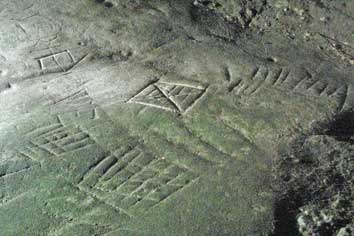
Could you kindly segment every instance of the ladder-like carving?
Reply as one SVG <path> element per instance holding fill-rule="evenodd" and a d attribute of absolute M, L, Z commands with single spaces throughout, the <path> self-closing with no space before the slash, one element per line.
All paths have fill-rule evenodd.
<path fill-rule="evenodd" d="M 115 206 L 118 209 L 122 209 L 127 212 L 131 210 L 138 209 L 146 210 L 156 206 L 166 201 L 178 191 L 183 189 L 198 177 L 192 170 L 162 158 L 157 158 L 144 152 L 138 145 L 134 147 L 130 147 L 125 150 L 111 153 L 94 165 L 90 169 L 81 180 L 79 184 L 80 189 L 92 194 L 111 205 Z"/>

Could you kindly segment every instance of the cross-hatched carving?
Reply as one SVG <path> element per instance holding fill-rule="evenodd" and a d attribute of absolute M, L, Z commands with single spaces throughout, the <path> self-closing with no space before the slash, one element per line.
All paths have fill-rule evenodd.
<path fill-rule="evenodd" d="M 144 152 L 142 149 L 137 146 L 131 147 L 123 151 L 118 151 L 107 156 L 94 165 L 90 171 L 83 177 L 79 184 L 80 188 L 87 192 L 94 194 L 97 197 L 120 209 L 127 211 L 137 209 L 142 209 L 146 210 L 156 206 L 170 198 L 178 191 L 184 188 L 192 182 L 196 180 L 198 176 L 186 167 L 173 163 L 163 158 L 157 158 Z"/>
<path fill-rule="evenodd" d="M 37 156 L 43 155 L 52 156 L 57 156 L 83 148 L 94 143 L 88 134 L 83 131 L 78 127 L 74 126 L 67 127 L 60 123 L 55 123 L 49 125 L 38 127 L 30 131 L 25 134 L 29 141 L 29 145 L 25 145 L 22 149 L 21 152 L 26 155 L 33 159 L 37 159 Z"/>

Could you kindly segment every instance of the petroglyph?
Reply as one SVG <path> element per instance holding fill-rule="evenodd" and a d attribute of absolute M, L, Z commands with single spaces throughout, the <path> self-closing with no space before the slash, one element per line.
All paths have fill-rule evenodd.
<path fill-rule="evenodd" d="M 66 127 L 60 123 L 56 123 L 48 125 L 39 127 L 27 132 L 24 136 L 29 140 L 29 144 L 24 146 L 21 150 L 22 154 L 27 156 L 32 159 L 38 159 L 38 156 L 44 155 L 47 156 L 57 156 L 61 155 L 81 149 L 94 144 L 94 142 L 87 133 L 86 133 L 79 128 L 74 126 L 70 127 Z"/>
<path fill-rule="evenodd" d="M 79 187 L 85 191 L 94 195 L 104 201 L 126 211 L 139 209 L 144 211 L 163 203 L 179 191 L 186 187 L 199 177 L 194 172 L 183 166 L 181 166 L 163 158 L 158 158 L 144 152 L 139 146 L 135 146 L 113 152 L 96 163 L 92 167 L 79 183 Z"/>
<path fill-rule="evenodd" d="M 277 89 L 291 93 L 298 93 L 306 96 L 321 97 L 326 97 L 334 100 L 337 104 L 337 110 L 341 111 L 345 108 L 349 108 L 354 106 L 354 85 L 352 84 L 342 85 L 313 75 L 304 69 L 300 72 L 296 72 L 289 68 L 270 68 L 263 66 L 259 67 L 256 67 L 250 75 L 245 78 L 231 79 L 228 87 L 228 91 L 239 95 L 248 96 L 253 96 L 261 90 L 265 88 L 272 88 Z"/>
<path fill-rule="evenodd" d="M 99 107 L 90 96 L 87 91 L 88 90 L 83 89 L 62 98 L 57 99 L 53 104 L 49 104 L 53 114 L 60 116 L 70 116 L 76 118 L 87 118 L 92 120 L 96 120 L 100 118 L 99 111 Z"/>
<path fill-rule="evenodd" d="M 161 236 L 184 235 L 250 235 L 296 235 L 291 232 L 272 232 L 273 228 L 289 229 L 288 224 L 281 225 L 282 221 L 297 222 L 295 216 L 289 220 L 283 212 L 299 212 L 299 208 L 282 210 L 283 205 L 298 201 L 279 202 L 273 187 L 273 168 L 278 156 L 293 160 L 292 150 L 285 145 L 298 135 L 306 136 L 323 123 L 345 115 L 343 127 L 335 125 L 336 133 L 326 144 L 336 141 L 342 133 L 347 136 L 339 142 L 344 143 L 351 138 L 349 112 L 354 108 L 352 31 L 350 13 L 354 3 L 325 0 L 211 0 L 167 1 L 91 0 L 79 1 L 57 0 L 0 0 L 0 222 L 1 236 L 44 234 L 53 236 L 78 235 L 148 235 Z M 335 179 L 325 193 L 346 187 Z M 327 152 L 328 145 L 321 146 L 299 154 Z M 337 146 L 334 154 L 351 151 L 349 142 L 347 147 Z M 307 155 L 300 155 L 305 161 L 294 164 L 313 165 Z M 327 132 L 322 132 L 318 141 L 326 140 Z M 335 228 L 328 235 L 339 234 L 340 229 Z M 306 146 L 302 138 L 298 146 Z M 347 196 L 338 191 L 335 196 Z M 330 221 L 325 230 L 334 225 Z M 349 173 L 345 166 L 342 172 Z M 287 180 L 289 171 L 284 171 Z"/>
<path fill-rule="evenodd" d="M 85 59 L 87 55 L 84 56 L 80 58 L 75 58 L 73 54 L 72 54 L 70 50 L 65 50 L 60 52 L 54 53 L 37 58 L 40 70 L 44 73 L 51 73 L 68 72 Z"/>
<path fill-rule="evenodd" d="M 187 112 L 201 97 L 205 93 L 207 88 L 202 86 L 196 86 L 182 83 L 168 82 L 158 81 L 148 86 L 138 93 L 127 102 L 130 103 L 135 103 L 148 106 L 157 108 L 169 111 L 182 114 Z"/>

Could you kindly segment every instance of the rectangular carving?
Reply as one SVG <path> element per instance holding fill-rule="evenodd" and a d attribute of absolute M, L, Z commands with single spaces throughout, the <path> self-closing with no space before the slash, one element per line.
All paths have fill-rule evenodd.
<path fill-rule="evenodd" d="M 79 185 L 80 188 L 87 192 L 92 194 L 111 205 L 126 212 L 137 209 L 145 210 L 157 206 L 167 200 L 177 192 L 188 185 L 199 177 L 193 171 L 162 158 L 157 158 L 144 152 L 139 146 L 135 146 L 122 151 L 112 153 L 98 162 L 83 178 Z"/>
<path fill-rule="evenodd" d="M 24 135 L 29 139 L 29 145 L 27 145 L 20 151 L 25 155 L 31 158 L 31 156 L 34 160 L 36 156 L 44 155 L 55 156 L 61 155 L 70 152 L 83 148 L 94 143 L 88 134 L 83 131 L 78 127 L 70 126 L 72 127 L 67 127 L 60 123 L 56 123 L 36 128 L 29 132 Z"/>
<path fill-rule="evenodd" d="M 50 54 L 39 58 L 37 58 L 38 63 L 41 71 L 45 73 L 51 73 L 66 72 L 70 70 L 86 58 L 87 55 L 79 59 L 76 59 L 73 55 L 70 50 L 66 50 L 59 52 Z"/>

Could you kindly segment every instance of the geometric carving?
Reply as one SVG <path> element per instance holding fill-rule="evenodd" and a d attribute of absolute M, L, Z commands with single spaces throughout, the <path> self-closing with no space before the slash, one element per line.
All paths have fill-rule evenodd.
<path fill-rule="evenodd" d="M 190 170 L 186 168 L 162 158 L 157 158 L 144 152 L 137 146 L 134 146 L 108 155 L 93 165 L 89 171 L 85 175 L 79 183 L 79 188 L 88 193 L 91 194 L 110 205 L 125 212 L 138 208 L 145 210 L 156 206 L 165 201 L 171 196 L 188 185 L 198 177 Z"/>
<path fill-rule="evenodd" d="M 97 119 L 99 118 L 98 113 L 98 106 L 94 104 L 94 102 L 92 98 L 91 98 L 86 90 L 81 90 L 79 91 L 74 93 L 55 102 L 54 103 L 55 106 L 51 107 L 59 111 L 58 115 L 66 114 L 71 113 L 69 114 L 74 114 L 74 116 L 79 117 L 87 116 L 91 119 Z"/>
<path fill-rule="evenodd" d="M 176 113 L 184 113 L 195 104 L 198 100 L 205 92 L 206 88 L 199 86 L 184 84 L 165 82 L 156 82 L 149 85 L 129 100 L 127 102 L 140 104 L 144 105 L 158 108 Z"/>
<path fill-rule="evenodd" d="M 63 104 L 66 106 L 82 106 L 87 104 L 92 105 L 92 98 L 91 98 L 86 90 L 81 90 L 79 91 L 74 93 L 60 100 L 55 102 L 55 105 L 62 104 Z"/>
<path fill-rule="evenodd" d="M 39 58 L 37 58 L 40 68 L 43 72 L 48 73 L 66 72 L 70 70 L 79 63 L 83 60 L 84 60 L 86 56 L 85 56 L 78 60 L 77 61 L 69 50 L 64 50 L 64 51 L 52 54 L 47 55 Z"/>
<path fill-rule="evenodd" d="M 58 123 L 36 128 L 26 134 L 30 141 L 29 145 L 25 145 L 21 150 L 21 153 L 34 160 L 38 159 L 38 156 L 43 154 L 51 156 L 57 156 L 83 148 L 94 143 L 88 134 L 83 131 L 78 127 L 64 127 L 61 123 Z"/>
<path fill-rule="evenodd" d="M 307 70 L 303 70 L 301 75 L 285 68 L 270 69 L 266 67 L 256 67 L 252 74 L 248 77 L 244 78 L 240 78 L 230 83 L 228 90 L 239 95 L 253 96 L 263 88 L 267 87 L 289 92 L 293 92 L 314 97 L 326 97 L 334 100 L 337 104 L 337 110 L 341 111 L 346 107 L 354 107 L 354 99 L 352 95 L 354 87 L 352 85 L 333 83 L 331 81 L 320 78 L 313 77 Z"/>

